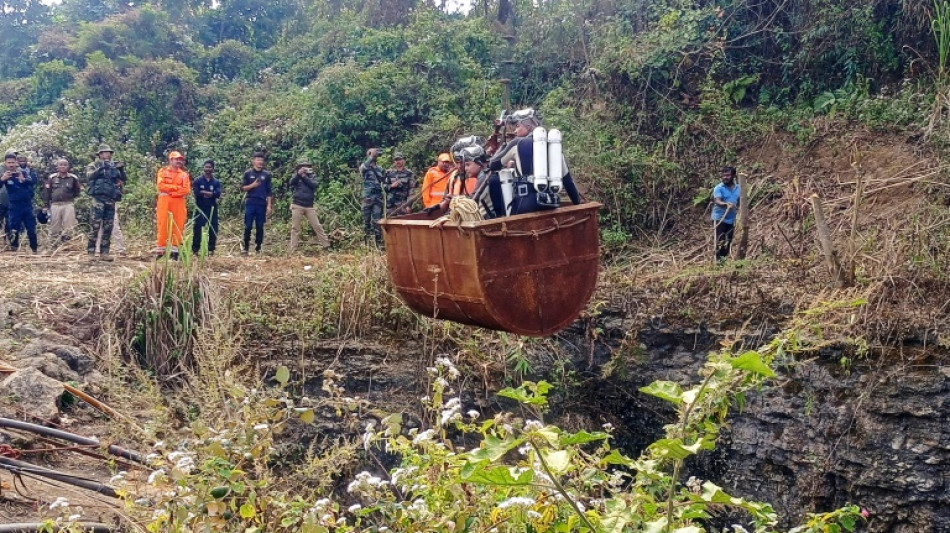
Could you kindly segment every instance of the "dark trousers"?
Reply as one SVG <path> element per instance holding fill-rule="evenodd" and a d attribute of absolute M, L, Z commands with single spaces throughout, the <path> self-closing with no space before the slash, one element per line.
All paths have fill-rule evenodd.
<path fill-rule="evenodd" d="M 207 251 L 212 254 L 215 250 L 219 224 L 218 217 L 218 209 L 216 205 L 206 208 L 198 207 L 195 211 L 193 223 L 194 235 L 193 233 L 192 250 L 194 253 L 198 253 L 201 247 L 203 230 L 208 225 L 208 244 Z"/>
<path fill-rule="evenodd" d="M 11 250 L 17 250 L 19 246 L 19 241 L 20 233 L 25 226 L 31 250 L 36 252 L 38 248 L 36 228 L 37 223 L 32 205 L 28 205 L 23 207 L 14 206 L 10 206 L 7 218 L 7 227 Z"/>
<path fill-rule="evenodd" d="M 7 234 L 7 221 L 9 210 L 7 205 L 0 205 L 0 232 L 3 236 Z"/>
<path fill-rule="evenodd" d="M 723 222 L 713 222 L 717 224 L 715 228 L 716 248 L 716 259 L 719 261 L 723 261 L 729 256 L 731 244 L 734 234 L 734 224 L 731 224 Z"/>
<path fill-rule="evenodd" d="M 377 247 L 383 247 L 383 241 L 381 229 L 378 222 L 382 217 L 382 199 L 363 198 L 362 203 L 362 212 L 364 227 L 364 242 L 368 242 L 371 235 L 374 237 Z"/>
<path fill-rule="evenodd" d="M 250 236 L 252 230 L 252 226 L 256 226 L 255 242 L 256 246 L 256 251 L 260 252 L 264 236 L 264 224 L 266 220 L 266 204 L 245 204 L 244 226 L 243 243 L 245 251 L 249 251 Z"/>
<path fill-rule="evenodd" d="M 111 202 L 107 202 L 97 199 L 93 199 L 91 211 L 89 241 L 87 248 L 88 254 L 96 254 L 96 242 L 100 240 L 99 235 L 101 228 L 101 240 L 99 244 L 99 250 L 102 255 L 108 255 L 110 248 L 110 243 L 113 230 L 115 215 L 115 204 Z"/>

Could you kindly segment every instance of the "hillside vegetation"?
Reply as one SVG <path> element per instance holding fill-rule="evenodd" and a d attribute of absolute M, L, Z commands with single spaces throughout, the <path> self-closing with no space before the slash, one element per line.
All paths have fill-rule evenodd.
<path fill-rule="evenodd" d="M 938 419 L 941 406 L 882 413 L 889 423 L 866 435 L 852 416 L 840 436 L 807 434 L 830 448 L 826 458 L 787 459 L 816 476 L 811 492 L 781 488 L 798 507 L 779 517 L 754 481 L 724 488 L 700 477 L 698 456 L 717 447 L 741 411 L 779 374 L 780 385 L 765 390 L 802 400 L 787 433 L 821 432 L 825 418 L 843 420 L 841 403 L 860 413 L 871 383 L 855 399 L 815 396 L 805 369 L 829 369 L 830 382 L 899 380 L 905 371 L 946 376 L 950 328 L 950 223 L 947 163 L 950 132 L 950 1 L 869 0 L 484 0 L 459 11 L 443 3 L 402 0 L 154 1 L 66 0 L 58 4 L 13 0 L 0 10 L 0 150 L 27 152 L 42 176 L 61 155 L 83 167 L 101 142 L 111 144 L 130 174 L 120 213 L 132 234 L 131 257 L 107 265 L 56 252 L 52 258 L 0 255 L 0 361 L 13 364 L 35 342 L 73 342 L 94 357 L 99 380 L 92 388 L 129 417 L 111 420 L 82 406 L 69 411 L 79 422 L 151 455 L 146 467 L 84 467 L 123 492 L 121 504 L 88 498 L 54 509 L 52 492 L 41 495 L 40 516 L 71 527 L 93 515 L 124 531 L 563 533 L 738 531 L 816 533 L 851 531 L 924 531 L 922 524 L 944 527 L 947 494 L 923 489 L 905 498 L 890 486 L 872 487 L 905 504 L 868 511 L 847 498 L 862 492 L 838 470 L 836 451 L 855 440 L 886 439 L 904 421 Z M 384 256 L 361 246 L 359 163 L 368 147 L 382 147 L 384 167 L 399 150 L 419 177 L 458 136 L 489 133 L 506 97 L 501 80 L 509 80 L 510 108 L 533 107 L 565 134 L 564 151 L 583 195 L 599 203 L 603 265 L 597 291 L 588 309 L 568 331 L 548 339 L 531 339 L 421 318 L 403 306 L 387 280 Z M 193 175 L 205 159 L 214 159 L 224 188 L 220 253 L 212 259 L 183 254 L 181 263 L 141 261 L 154 232 L 155 172 L 172 150 L 184 152 Z M 279 185 L 302 156 L 313 160 L 320 182 L 315 205 L 334 245 L 320 257 L 283 257 L 291 194 L 280 186 L 263 258 L 237 258 L 241 175 L 256 150 L 264 150 Z M 708 197 L 723 165 L 736 165 L 749 189 L 748 254 L 714 267 Z M 642 331 L 692 339 L 692 352 L 663 367 L 671 341 L 651 355 Z M 828 268 L 816 239 L 815 196 L 822 204 L 841 274 Z M 923 478 L 938 478 L 948 462 L 916 452 L 911 438 L 903 451 Z M 750 456 L 780 440 L 756 434 Z M 890 465 L 867 465 L 890 479 Z M 775 485 L 803 471 L 788 467 Z M 947 389 L 936 376 L 934 397 Z"/>

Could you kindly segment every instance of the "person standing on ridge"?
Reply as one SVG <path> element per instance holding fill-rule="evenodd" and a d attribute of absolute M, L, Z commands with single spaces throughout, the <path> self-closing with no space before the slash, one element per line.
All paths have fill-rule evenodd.
<path fill-rule="evenodd" d="M 98 152 L 98 160 L 90 164 L 85 171 L 87 180 L 86 193 L 93 199 L 90 217 L 90 229 L 87 253 L 94 257 L 97 252 L 97 240 L 100 260 L 107 261 L 113 260 L 109 254 L 115 216 L 116 202 L 120 200 L 122 195 L 122 188 L 126 180 L 124 165 L 121 161 L 112 161 L 113 150 L 106 144 L 100 144 Z"/>
<path fill-rule="evenodd" d="M 19 166 L 17 154 L 13 153 L 7 153 L 4 160 L 5 168 L 0 178 L 0 182 L 7 191 L 9 200 L 9 209 L 7 223 L 10 247 L 14 251 L 18 250 L 21 228 L 25 227 L 31 250 L 35 254 L 38 249 L 36 229 L 36 220 L 33 205 L 33 200 L 36 182 L 35 175 L 30 169 Z"/>
<path fill-rule="evenodd" d="M 80 195 L 81 187 L 78 177 L 73 174 L 69 173 L 70 167 L 68 160 L 61 158 L 55 162 L 56 172 L 46 179 L 41 194 L 45 206 L 50 212 L 49 228 L 50 238 L 49 248 L 53 248 L 62 243 L 70 240 L 74 231 L 78 224 L 75 213 L 74 200 Z"/>
<path fill-rule="evenodd" d="M 416 184 L 413 172 L 405 167 L 405 156 L 401 153 L 397 151 L 394 155 L 394 168 L 390 169 L 386 173 L 385 187 L 388 194 L 387 201 L 387 216 L 396 216 L 410 213 L 410 206 L 406 205 L 413 189 L 415 188 Z"/>
<path fill-rule="evenodd" d="M 291 229 L 290 242 L 288 250 L 291 254 L 295 251 L 299 242 L 299 236 L 302 218 L 306 217 L 317 238 L 319 245 L 325 250 L 330 249 L 330 242 L 317 216 L 314 206 L 315 193 L 317 188 L 317 180 L 312 169 L 312 164 L 307 158 L 301 158 L 297 162 L 294 172 L 289 181 L 289 185 L 292 189 L 291 220 Z"/>
<path fill-rule="evenodd" d="M 713 191 L 713 201 L 712 218 L 715 230 L 715 254 L 717 262 L 722 264 L 729 255 L 734 233 L 735 223 L 740 196 L 740 187 L 735 183 L 736 175 L 736 168 L 731 166 L 724 166 L 721 171 L 721 183 L 716 185 Z"/>
<path fill-rule="evenodd" d="M 243 173 L 241 189 L 246 193 L 245 200 L 245 209 L 243 243 L 242 255 L 247 256 L 249 252 L 250 238 L 252 227 L 256 227 L 255 240 L 255 252 L 260 255 L 264 236 L 264 224 L 267 218 L 271 215 L 273 198 L 272 191 L 272 178 L 270 173 L 264 169 L 265 157 L 262 152 L 255 152 L 252 157 L 252 167 Z"/>
<path fill-rule="evenodd" d="M 213 175 L 215 169 L 213 160 L 208 159 L 203 164 L 203 174 L 195 179 L 192 186 L 195 198 L 196 208 L 193 221 L 194 227 L 192 246 L 192 251 L 196 254 L 200 251 L 204 226 L 208 226 L 208 244 L 207 249 L 208 255 L 214 255 L 219 225 L 218 212 L 218 200 L 221 195 L 221 183 Z"/>
<path fill-rule="evenodd" d="M 157 206 L 157 247 L 156 252 L 158 256 L 164 255 L 169 245 L 171 258 L 177 259 L 183 239 L 183 233 L 187 218 L 187 212 L 186 199 L 191 192 L 191 181 L 189 173 L 184 169 L 185 157 L 179 152 L 173 151 L 168 155 L 169 164 L 159 169 L 156 176 L 158 193 Z"/>
<path fill-rule="evenodd" d="M 382 186 L 385 180 L 385 172 L 376 164 L 380 149 L 370 148 L 367 152 L 367 157 L 359 168 L 362 179 L 362 212 L 364 227 L 364 244 L 368 243 L 371 236 L 373 237 L 377 248 L 384 248 L 381 229 L 378 222 L 382 217 L 383 212 L 383 191 Z"/>

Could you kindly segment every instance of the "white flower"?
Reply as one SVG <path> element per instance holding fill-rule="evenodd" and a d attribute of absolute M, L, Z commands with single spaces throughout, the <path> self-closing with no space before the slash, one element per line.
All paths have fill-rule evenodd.
<path fill-rule="evenodd" d="M 469 410 L 466 414 L 468 415 L 467 416 L 473 419 L 476 419 L 480 417 L 480 413 L 476 410 Z"/>
<path fill-rule="evenodd" d="M 498 506 L 499 509 L 504 509 L 517 506 L 520 507 L 529 507 L 533 506 L 536 502 L 533 498 L 525 497 L 511 497 L 499 503 Z"/>
<path fill-rule="evenodd" d="M 147 484 L 154 485 L 161 481 L 165 479 L 165 472 L 162 470 L 156 470 L 150 474 L 147 480 Z"/>
<path fill-rule="evenodd" d="M 362 509 L 362 506 L 359 504 L 356 504 L 352 505 L 347 509 L 349 513 L 354 514 L 358 512 L 358 511 Z"/>
<path fill-rule="evenodd" d="M 544 426 L 540 421 L 536 420 L 529 420 L 525 422 L 524 431 L 537 431 L 542 430 Z"/>
<path fill-rule="evenodd" d="M 116 484 L 122 482 L 124 482 L 127 475 L 127 471 L 120 471 L 120 472 L 110 478 L 110 484 Z"/>
<path fill-rule="evenodd" d="M 418 434 L 412 441 L 412 445 L 421 445 L 431 440 L 435 433 L 435 429 L 428 429 Z"/>
<path fill-rule="evenodd" d="M 256 431 L 263 431 L 268 429 L 269 425 L 265 423 L 261 423 L 254 426 L 253 425 L 253 429 Z"/>
<path fill-rule="evenodd" d="M 65 508 L 69 507 L 69 501 L 64 497 L 58 497 L 55 501 L 50 504 L 49 509 L 54 510 L 58 508 Z"/>

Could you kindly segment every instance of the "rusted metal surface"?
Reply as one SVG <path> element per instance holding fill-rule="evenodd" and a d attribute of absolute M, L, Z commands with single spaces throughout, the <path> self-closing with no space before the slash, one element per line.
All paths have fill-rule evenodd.
<path fill-rule="evenodd" d="M 597 212 L 602 204 L 588 203 L 554 210 L 478 222 L 430 227 L 432 220 L 422 213 L 382 220 L 390 277 L 401 298 L 416 312 L 432 317 L 531 336 L 548 336 L 568 326 L 583 311 L 595 288 L 599 264 L 599 246 Z"/>

